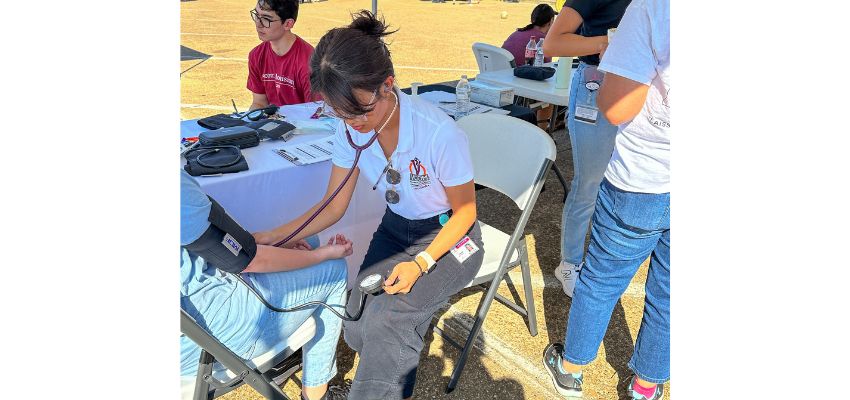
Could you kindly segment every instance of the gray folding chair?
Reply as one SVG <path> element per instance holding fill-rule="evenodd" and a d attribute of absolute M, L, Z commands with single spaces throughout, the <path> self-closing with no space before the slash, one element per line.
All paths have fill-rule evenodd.
<path fill-rule="evenodd" d="M 550 136 L 533 124 L 509 116 L 486 114 L 476 114 L 459 119 L 458 124 L 468 135 L 475 182 L 480 185 L 493 189 L 511 198 L 522 213 L 510 235 L 480 221 L 485 256 L 481 268 L 467 287 L 480 285 L 486 289 L 486 294 L 480 302 L 473 326 L 467 338 L 459 359 L 452 373 L 446 392 L 452 392 L 457 384 L 475 340 L 481 329 L 493 299 L 497 300 L 528 319 L 528 326 L 531 336 L 537 336 L 537 327 L 529 264 L 524 237 L 524 230 L 544 182 L 546 174 L 556 159 L 556 147 Z M 509 270 L 521 265 L 525 307 L 520 306 L 496 292 Z M 435 332 L 445 337 L 445 333 L 435 326 Z"/>
<path fill-rule="evenodd" d="M 301 368 L 301 353 L 299 349 L 316 334 L 315 318 L 311 316 L 290 336 L 281 340 L 276 346 L 265 353 L 250 360 L 244 360 L 230 350 L 198 324 L 191 316 L 181 309 L 181 332 L 201 347 L 197 377 L 181 377 L 182 400 L 191 400 L 214 399 L 246 383 L 267 399 L 282 400 L 289 400 L 279 386 Z M 217 367 L 219 363 L 227 369 L 222 371 Z"/>

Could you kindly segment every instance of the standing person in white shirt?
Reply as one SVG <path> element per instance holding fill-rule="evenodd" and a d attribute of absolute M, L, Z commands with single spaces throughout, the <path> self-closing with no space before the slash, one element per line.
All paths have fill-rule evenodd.
<path fill-rule="evenodd" d="M 669 380 L 670 248 L 670 87 L 669 0 L 633 0 L 625 13 L 614 39 L 609 45 L 598 68 L 607 74 L 597 99 L 600 109 L 611 123 L 619 125 L 615 148 L 599 192 L 591 229 L 591 242 L 584 267 L 579 274 L 569 314 L 565 344 L 555 343 L 545 348 L 543 361 L 558 391 L 569 396 L 582 392 L 582 367 L 595 359 L 615 304 L 626 289 L 640 265 L 650 256 L 643 318 L 629 367 L 634 373 L 629 388 L 632 399 L 655 400 L 663 396 L 663 383 Z"/>
<path fill-rule="evenodd" d="M 377 272 L 386 278 L 383 294 L 368 297 L 362 316 L 358 321 L 344 323 L 344 339 L 359 354 L 360 360 L 348 399 L 404 399 L 412 397 L 420 355 L 431 320 L 438 309 L 471 281 L 482 264 L 484 252 L 477 217 L 472 163 L 465 133 L 441 110 L 424 100 L 404 94 L 394 86 L 395 76 L 389 50 L 382 39 L 389 34 L 385 24 L 366 11 L 360 11 L 348 27 L 331 29 L 319 42 L 311 60 L 311 88 L 325 99 L 325 113 L 340 119 L 334 145 L 333 165 L 326 200 L 354 167 L 353 175 L 330 204 L 292 240 L 298 240 L 323 230 L 339 220 L 345 213 L 361 173 L 383 193 L 388 204 L 385 214 L 371 241 L 357 280 Z M 317 211 L 324 200 L 296 219 L 271 231 L 255 234 L 258 243 L 274 243 L 286 237 Z M 363 151 L 355 168 L 355 151 L 349 143 L 349 139 L 359 146 L 364 146 L 376 132 L 378 140 Z M 349 300 L 349 311 L 353 313 L 359 299 Z"/>

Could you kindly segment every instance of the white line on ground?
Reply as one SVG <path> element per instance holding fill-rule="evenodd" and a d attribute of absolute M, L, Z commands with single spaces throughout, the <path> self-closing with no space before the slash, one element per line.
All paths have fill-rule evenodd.
<path fill-rule="evenodd" d="M 185 19 L 181 19 L 181 21 L 188 21 L 209 22 L 240 22 L 244 23 L 247 21 L 251 21 L 251 20 L 247 18 L 243 20 L 239 20 L 217 19 L 193 19 L 183 18 Z"/>
<path fill-rule="evenodd" d="M 258 35 L 254 34 L 230 34 L 208 33 L 203 33 L 185 32 L 181 32 L 181 35 L 196 36 L 213 36 L 236 37 L 255 37 Z"/>
<path fill-rule="evenodd" d="M 449 71 L 476 72 L 479 70 L 475 69 L 451 68 L 431 67 L 409 66 L 405 66 L 394 66 L 394 68 L 399 69 L 424 70 Z M 243 62 L 247 63 L 247 58 L 225 57 L 214 56 L 210 58 L 210 60 L 223 61 L 234 61 Z"/>
<path fill-rule="evenodd" d="M 218 106 L 201 104 L 197 104 L 181 103 L 180 108 L 199 109 L 207 109 L 225 111 L 233 110 L 232 106 Z"/>
<path fill-rule="evenodd" d="M 181 32 L 180 35 L 195 36 L 208 36 L 231 37 L 252 37 L 257 38 L 257 33 L 249 34 L 234 34 L 212 33 L 207 33 L 185 32 Z M 313 37 L 309 37 L 301 36 L 302 39 L 307 40 L 317 40 L 320 38 Z"/>
<path fill-rule="evenodd" d="M 247 18 L 242 20 L 218 19 L 182 19 L 182 21 L 212 22 L 228 22 L 249 23 L 253 24 L 250 18 L 245 17 Z M 310 16 L 306 18 L 313 19 L 318 19 L 338 23 L 342 25 L 347 25 L 352 21 L 348 21 L 317 16 Z"/>
<path fill-rule="evenodd" d="M 486 329 L 482 329 L 477 340 L 473 343 L 474 347 L 492 359 L 507 371 L 522 372 L 516 376 L 523 376 L 534 378 L 523 381 L 533 383 L 536 388 L 548 398 L 563 398 L 554 388 L 550 377 L 541 364 L 541 356 L 536 358 L 527 359 L 524 355 L 515 353 L 509 345 L 505 343 L 495 335 L 490 334 Z M 460 343 L 464 344 L 466 338 L 471 330 L 474 323 L 474 317 L 465 312 L 460 311 L 451 304 L 443 316 L 443 330 L 452 333 L 453 339 L 464 338 Z M 458 326 L 444 323 L 449 318 L 457 322 Z"/>
<path fill-rule="evenodd" d="M 481 331 L 478 338 L 474 343 L 474 347 L 491 358 L 500 365 L 505 366 L 506 370 L 522 371 L 527 376 L 537 378 L 529 380 L 549 398 L 563 398 L 553 389 L 550 377 L 534 354 L 529 358 L 513 351 L 511 346 L 489 331 L 485 325 Z M 451 332 L 453 339 L 463 338 L 462 345 L 474 325 L 474 316 L 460 310 L 450 303 L 443 308 L 447 311 L 441 318 L 443 330 Z M 544 276 L 538 275 L 531 275 L 531 286 L 536 289 L 547 288 L 554 288 L 561 290 L 561 283 L 549 273 Z M 632 281 L 625 291 L 624 296 L 644 298 L 644 286 Z M 517 287 L 522 286 L 521 270 L 515 269 L 508 273 L 512 281 Z M 456 321 L 458 324 L 446 324 L 447 320 Z"/>
<path fill-rule="evenodd" d="M 224 57 L 223 57 L 214 56 L 210 58 L 213 60 L 230 61 L 236 61 L 243 62 L 247 63 L 247 58 Z"/>
<path fill-rule="evenodd" d="M 549 288 L 555 288 L 561 290 L 563 285 L 553 275 L 550 271 L 545 271 L 543 276 L 535 274 L 532 274 L 531 279 L 531 284 L 534 289 Z M 645 294 L 644 286 L 636 282 L 631 282 L 624 293 L 624 296 L 636 298 L 643 298 Z M 518 287 L 523 286 L 521 271 L 518 267 L 508 273 L 513 283 Z"/>
<path fill-rule="evenodd" d="M 478 69 L 451 68 L 429 67 L 409 66 L 394 66 L 394 68 L 401 69 L 425 70 L 448 71 L 457 71 L 474 72 L 478 72 Z"/>

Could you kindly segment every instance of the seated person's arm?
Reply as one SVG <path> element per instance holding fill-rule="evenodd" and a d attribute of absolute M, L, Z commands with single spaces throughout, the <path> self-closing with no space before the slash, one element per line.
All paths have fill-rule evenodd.
<path fill-rule="evenodd" d="M 200 228 L 207 227 L 200 235 L 192 234 L 195 240 L 180 238 L 185 249 L 201 257 L 213 267 L 230 273 L 253 272 L 275 272 L 303 268 L 329 259 L 340 258 L 350 255 L 352 251 L 352 243 L 339 234 L 325 246 L 310 251 L 280 248 L 263 245 L 257 245 L 252 235 L 231 218 L 217 202 L 208 197 L 205 203 L 209 205 L 208 224 L 195 224 Z M 193 210 L 202 210 L 207 206 L 198 201 L 200 208 L 194 206 Z M 192 210 L 187 206 L 186 216 Z"/>
<path fill-rule="evenodd" d="M 477 219 L 477 212 L 474 181 L 470 181 L 456 186 L 446 186 L 445 190 L 453 213 L 446 224 L 442 227 L 432 242 L 425 250 L 435 261 L 445 255 L 465 234 Z M 427 261 L 418 256 L 413 261 L 400 263 L 395 266 L 386 281 L 384 290 L 389 294 L 408 293 L 421 275 L 427 268 Z"/>
<path fill-rule="evenodd" d="M 267 245 L 257 245 L 257 249 L 256 254 L 243 272 L 251 272 L 255 273 L 274 272 L 299 269 L 313 265 L 326 260 L 346 257 L 352 254 L 352 242 L 348 240 L 342 235 L 338 235 L 327 244 L 312 250 L 298 250 L 274 247 Z"/>
<path fill-rule="evenodd" d="M 260 109 L 268 106 L 269 105 L 267 97 L 265 94 L 252 93 L 253 99 L 249 111 L 251 110 Z"/>
<path fill-rule="evenodd" d="M 477 211 L 474 180 L 457 186 L 445 187 L 445 191 L 452 210 L 453 214 L 437 235 L 431 244 L 427 247 L 426 252 L 436 260 L 446 254 L 455 244 L 461 240 L 477 219 Z"/>

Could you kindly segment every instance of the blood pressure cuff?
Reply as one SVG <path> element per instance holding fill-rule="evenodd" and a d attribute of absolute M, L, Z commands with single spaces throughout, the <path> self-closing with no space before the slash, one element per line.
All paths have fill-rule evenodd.
<path fill-rule="evenodd" d="M 209 217 L 210 227 L 195 241 L 183 247 L 190 252 L 201 257 L 212 266 L 221 270 L 235 274 L 244 271 L 255 256 L 257 251 L 256 243 L 252 235 L 235 222 L 215 200 L 210 198 L 212 204 Z"/>
<path fill-rule="evenodd" d="M 526 66 L 521 66 L 514 69 L 514 76 L 527 79 L 535 80 L 539 81 L 547 79 L 551 77 L 555 74 L 556 69 L 549 67 L 537 67 L 525 65 Z"/>
<path fill-rule="evenodd" d="M 241 172 L 249 169 L 247 161 L 242 154 L 239 148 L 235 146 L 219 146 L 215 147 L 200 147 L 187 151 L 184 155 L 186 162 L 184 169 L 192 176 L 210 175 Z"/>
<path fill-rule="evenodd" d="M 237 126 L 242 126 L 248 123 L 239 118 L 235 118 L 229 115 L 225 114 L 217 114 L 212 116 L 211 116 L 200 119 L 197 121 L 198 125 L 209 129 L 214 130 L 221 128 L 227 128 Z"/>

